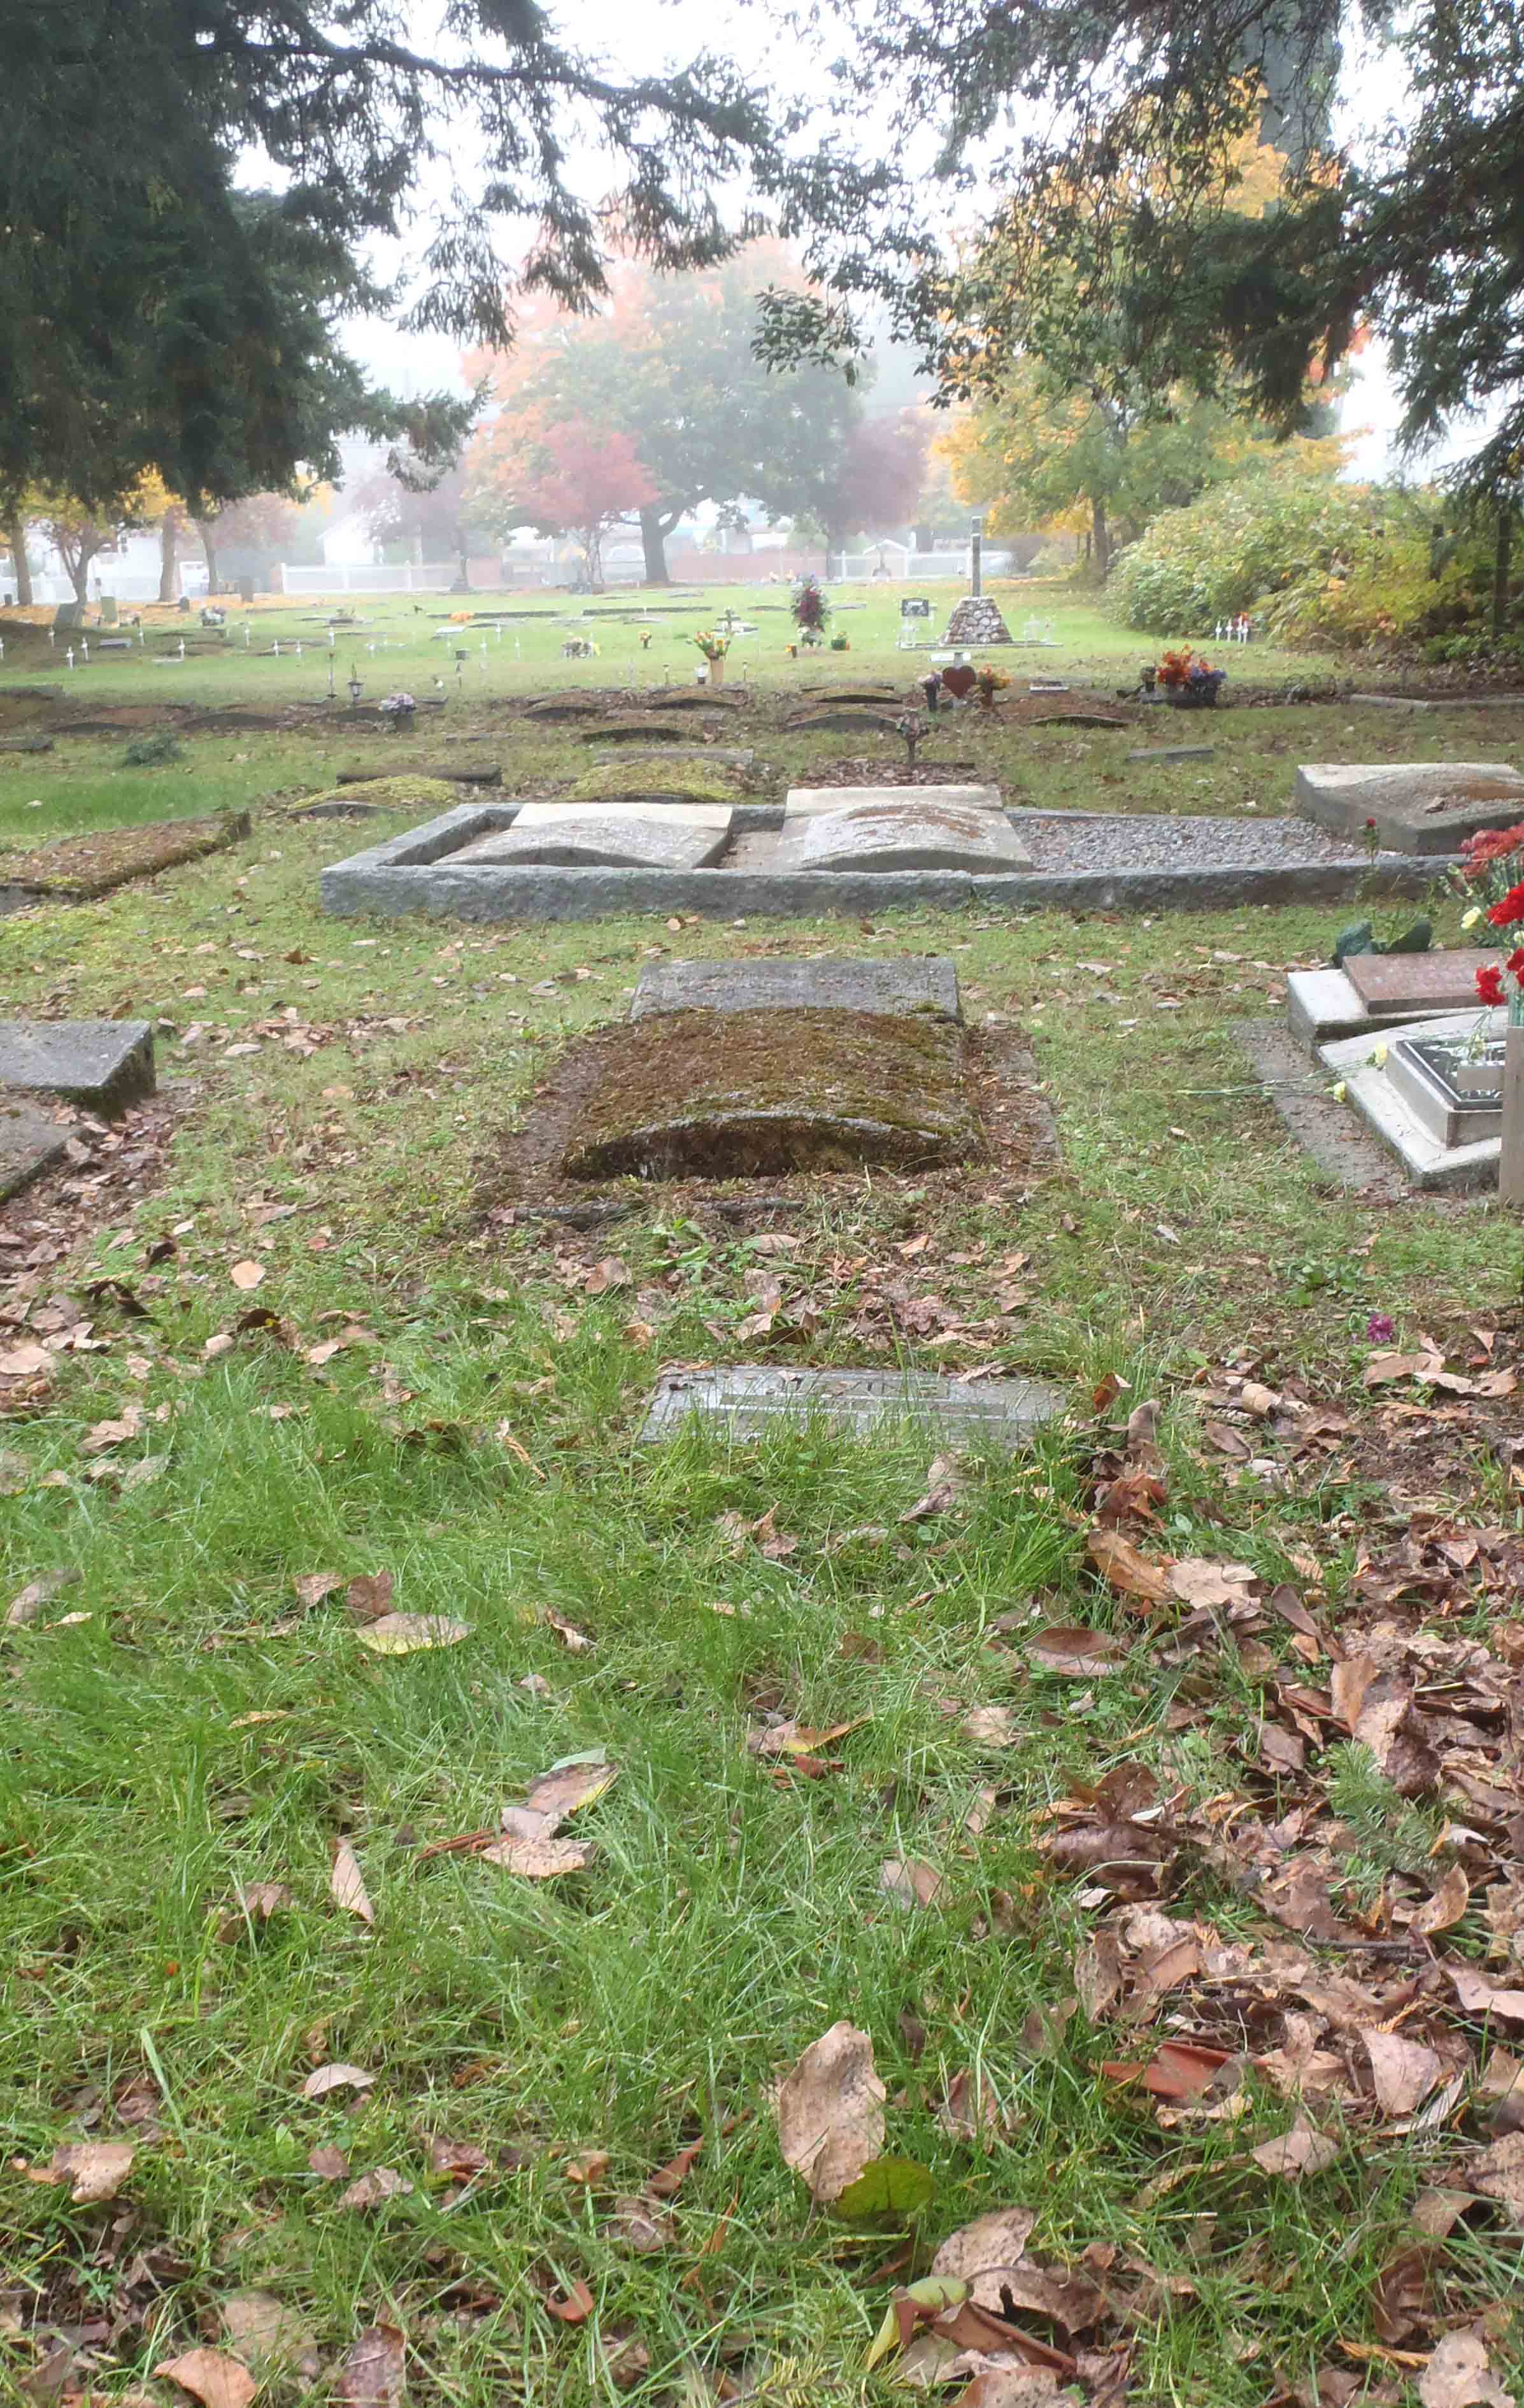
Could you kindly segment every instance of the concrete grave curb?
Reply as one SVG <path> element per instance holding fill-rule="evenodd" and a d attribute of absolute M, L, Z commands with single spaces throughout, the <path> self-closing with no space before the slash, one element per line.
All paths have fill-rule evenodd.
<path fill-rule="evenodd" d="M 414 912 L 474 923 L 572 921 L 606 916 L 696 912 L 723 920 L 745 915 L 825 916 L 910 908 L 1158 911 L 1304 901 L 1335 902 L 1424 895 L 1446 864 L 1433 856 L 1387 855 L 1373 868 L 1363 858 L 1284 863 L 1266 867 L 1140 871 L 971 872 L 967 870 L 779 872 L 719 867 L 682 872 L 644 869 L 470 867 L 451 858 L 464 843 L 511 824 L 516 805 L 470 802 L 325 868 L 320 877 L 323 909 L 336 916 L 403 917 Z M 777 829 L 785 823 L 782 805 L 735 806 L 736 829 Z M 1019 835 L 1022 814 L 1007 815 Z"/>

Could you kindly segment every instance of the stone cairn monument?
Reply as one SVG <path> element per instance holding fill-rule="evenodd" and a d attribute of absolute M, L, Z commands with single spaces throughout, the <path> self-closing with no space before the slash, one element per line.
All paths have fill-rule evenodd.
<path fill-rule="evenodd" d="M 963 650 L 1012 643 L 1013 639 L 994 599 L 984 595 L 982 585 L 982 517 L 974 516 L 970 523 L 970 592 L 955 606 L 943 639 L 943 644 Z"/>

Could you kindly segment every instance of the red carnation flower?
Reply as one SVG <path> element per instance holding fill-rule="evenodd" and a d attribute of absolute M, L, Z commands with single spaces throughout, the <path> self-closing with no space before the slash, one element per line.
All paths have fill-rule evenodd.
<path fill-rule="evenodd" d="M 1487 915 L 1489 922 L 1499 927 L 1506 927 L 1524 922 L 1524 883 L 1512 888 L 1501 900 L 1490 907 Z"/>
<path fill-rule="evenodd" d="M 1524 946 L 1519 946 L 1508 956 L 1504 964 L 1505 971 L 1524 983 Z"/>
<path fill-rule="evenodd" d="M 1477 996 L 1484 1004 L 1495 1006 L 1502 1004 L 1505 999 L 1502 971 L 1497 965 L 1488 965 L 1475 971 Z"/>

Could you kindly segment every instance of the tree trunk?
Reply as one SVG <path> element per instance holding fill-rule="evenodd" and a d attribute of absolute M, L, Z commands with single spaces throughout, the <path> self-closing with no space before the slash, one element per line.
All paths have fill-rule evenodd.
<path fill-rule="evenodd" d="M 1491 612 L 1491 633 L 1495 641 L 1501 639 L 1507 630 L 1510 579 L 1514 529 L 1514 508 L 1511 500 L 1499 503 Z"/>
<path fill-rule="evenodd" d="M 162 606 L 179 599 L 178 541 L 180 514 L 179 509 L 169 509 L 165 513 L 161 524 L 161 567 L 158 601 Z"/>
<path fill-rule="evenodd" d="M 5 523 L 7 538 L 10 548 L 17 602 L 22 608 L 32 608 L 34 597 L 30 565 L 26 549 L 26 529 L 21 511 L 19 507 L 10 512 Z"/>
<path fill-rule="evenodd" d="M 216 595 L 221 590 L 221 580 L 217 556 L 215 521 L 202 517 L 194 522 L 197 534 L 203 549 L 208 571 L 208 597 Z"/>
<path fill-rule="evenodd" d="M 1103 583 L 1109 571 L 1111 554 L 1111 541 L 1104 502 L 1099 495 L 1092 497 L 1093 558 L 1099 580 Z"/>
<path fill-rule="evenodd" d="M 81 539 L 77 554 L 73 558 L 60 547 L 60 555 L 64 560 L 78 603 L 82 607 L 88 603 L 89 571 L 96 553 Z"/>
<path fill-rule="evenodd" d="M 639 517 L 643 553 L 643 581 L 649 585 L 666 586 L 671 582 L 665 554 L 666 537 L 677 521 L 658 509 L 641 509 Z"/>

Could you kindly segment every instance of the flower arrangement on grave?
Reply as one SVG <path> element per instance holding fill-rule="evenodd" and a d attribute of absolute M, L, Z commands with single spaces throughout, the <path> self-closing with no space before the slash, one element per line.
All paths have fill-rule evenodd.
<path fill-rule="evenodd" d="M 417 707 L 415 698 L 409 693 L 398 691 L 382 698 L 378 706 L 380 713 L 391 723 L 394 733 L 410 725 Z"/>
<path fill-rule="evenodd" d="M 448 624 L 452 625 L 467 624 L 471 623 L 472 613 L 467 610 L 458 610 L 450 614 Z"/>
<path fill-rule="evenodd" d="M 981 665 L 976 671 L 976 685 L 982 708 L 986 710 L 993 710 L 997 694 L 1010 686 L 1011 680 L 1008 674 L 999 671 L 988 665 Z"/>
<path fill-rule="evenodd" d="M 829 648 L 834 652 L 841 652 L 851 650 L 850 639 L 845 634 L 839 634 L 830 639 Z"/>
<path fill-rule="evenodd" d="M 1485 1005 L 1494 1007 L 1506 1006 L 1510 1025 L 1524 1025 L 1524 944 L 1514 949 L 1502 963 L 1488 963 L 1475 971 L 1477 998 Z M 1524 903 L 1518 915 L 1524 919 Z M 1517 891 L 1524 898 L 1524 887 Z"/>
<path fill-rule="evenodd" d="M 640 632 L 639 636 L 640 647 L 642 652 L 650 650 L 654 630 L 647 629 Z"/>
<path fill-rule="evenodd" d="M 1178 708 L 1214 708 L 1228 672 L 1213 668 L 1203 657 L 1195 655 L 1189 646 L 1163 652 L 1157 670 L 1157 685 L 1168 702 Z"/>
<path fill-rule="evenodd" d="M 728 632 L 701 630 L 690 639 L 705 658 L 712 665 L 724 659 L 730 647 L 732 638 Z"/>
<path fill-rule="evenodd" d="M 1521 864 L 1519 856 L 1524 853 L 1524 822 L 1508 828 L 1482 831 L 1459 842 L 1460 868 L 1445 877 L 1445 887 L 1467 906 L 1460 918 L 1460 929 L 1472 937 L 1472 942 L 1482 945 L 1498 943 L 1489 916 L 1489 908 L 1506 898 Z"/>
<path fill-rule="evenodd" d="M 807 647 L 816 646 L 822 641 L 829 606 L 817 580 L 812 575 L 805 575 L 796 588 L 791 598 L 790 609 L 801 643 Z"/>
<path fill-rule="evenodd" d="M 933 670 L 919 681 L 921 691 L 925 698 L 928 715 L 936 715 L 938 700 L 942 688 L 941 673 Z"/>

